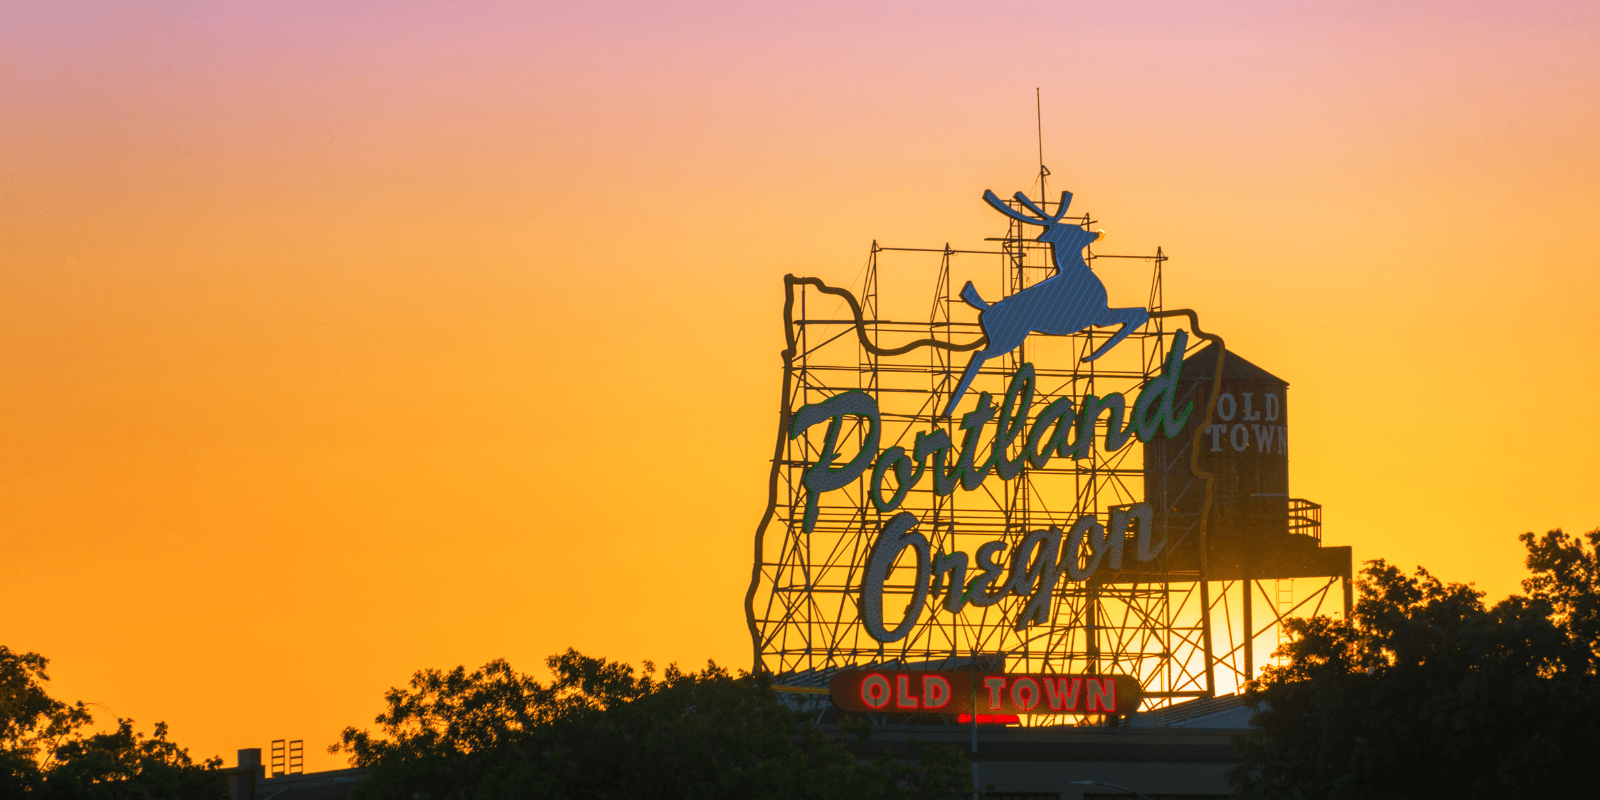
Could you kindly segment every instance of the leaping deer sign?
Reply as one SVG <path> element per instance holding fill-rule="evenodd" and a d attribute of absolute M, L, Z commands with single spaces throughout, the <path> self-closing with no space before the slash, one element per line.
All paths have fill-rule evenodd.
<path fill-rule="evenodd" d="M 1092 326 L 1122 325 L 1113 336 L 1082 361 L 1094 361 L 1148 321 L 1148 311 L 1143 308 L 1109 308 L 1106 287 L 1083 260 L 1082 251 L 1099 236 L 1077 225 L 1060 223 L 1071 201 L 1071 192 L 1062 192 L 1058 212 L 1050 216 L 1019 191 L 1013 197 L 1036 216 L 1028 216 L 1013 209 L 988 189 L 982 197 L 998 211 L 1022 223 L 1043 226 L 1043 232 L 1036 238 L 1050 246 L 1057 273 L 991 305 L 981 298 L 969 280 L 959 294 L 962 300 L 979 310 L 979 322 L 987 338 L 987 345 L 974 353 L 943 414 L 950 418 L 984 362 L 1018 348 L 1029 334 L 1069 335 Z"/>

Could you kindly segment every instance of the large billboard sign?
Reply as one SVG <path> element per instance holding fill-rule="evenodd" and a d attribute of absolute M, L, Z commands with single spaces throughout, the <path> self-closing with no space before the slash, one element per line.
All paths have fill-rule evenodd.
<path fill-rule="evenodd" d="M 900 250 L 874 246 L 862 280 L 848 291 L 812 278 L 786 277 L 784 379 L 766 511 L 757 530 L 752 578 L 745 605 L 757 667 L 783 676 L 876 665 L 895 692 L 859 700 L 927 703 L 944 698 L 938 680 L 900 692 L 898 672 L 1007 676 L 1000 711 L 979 706 L 978 714 L 1102 714 L 1155 685 L 1169 697 L 1206 691 L 1194 654 L 1205 637 L 1202 597 L 1177 597 L 1170 588 L 1197 571 L 1175 572 L 1168 556 L 1204 537 L 1203 527 L 1171 528 L 1145 499 L 1142 458 L 1151 443 L 1171 441 L 1186 465 L 1193 450 L 1177 440 L 1209 429 L 1216 396 L 1179 395 L 1186 357 L 1203 342 L 1221 340 L 1199 329 L 1194 312 L 1161 307 L 1161 254 L 1127 262 L 1091 252 L 1099 235 L 1088 216 L 1069 216 L 1070 193 L 1053 202 L 1035 202 L 1020 192 L 1009 202 L 985 191 L 983 201 L 1006 216 L 1008 230 L 996 250 Z M 925 316 L 887 309 L 879 286 L 891 258 L 916 259 L 935 300 Z M 1147 301 L 1114 303 L 1102 274 L 1116 278 L 1119 297 L 1141 269 L 1150 269 Z M 957 265 L 974 256 L 1000 256 L 999 285 Z M 952 709 L 988 691 L 951 674 Z M 1081 690 L 1070 705 L 1062 685 L 1045 680 L 1075 675 Z M 1209 498 L 1210 475 L 1196 492 Z"/>
<path fill-rule="evenodd" d="M 876 399 L 861 391 L 845 392 L 805 406 L 793 415 L 788 434 L 794 440 L 825 424 L 818 459 L 804 470 L 801 482 L 806 498 L 801 531 L 812 532 L 822 496 L 868 476 L 867 495 L 878 514 L 894 513 L 926 477 L 936 497 L 980 489 L 990 473 L 1010 482 L 1027 466 L 1042 470 L 1055 458 L 1088 459 L 1096 448 L 1096 431 L 1103 428 L 1102 452 L 1115 453 L 1135 438 L 1142 442 L 1177 434 L 1193 411 L 1193 402 L 1175 410 L 1173 402 L 1186 335 L 1179 330 L 1162 373 L 1142 386 L 1131 408 L 1121 393 L 1089 394 L 1076 408 L 1071 397 L 1057 397 L 1034 414 L 1036 370 L 1029 362 L 1014 372 L 998 407 L 988 392 L 981 393 L 973 410 L 961 416 L 959 446 L 941 428 L 917 432 L 911 450 L 896 444 L 880 451 L 882 423 Z M 885 644 L 903 639 L 917 623 L 930 592 L 946 612 L 960 613 L 966 605 L 991 606 L 1010 596 L 1028 598 L 1014 624 L 1018 629 L 1051 619 L 1053 591 L 1058 580 L 1086 581 L 1103 565 L 1119 571 L 1128 552 L 1141 563 L 1153 560 L 1164 542 L 1152 540 L 1152 510 L 1139 502 L 1111 513 L 1108 525 L 1091 515 L 1078 516 L 1067 532 L 1054 525 L 1029 531 L 1002 562 L 994 559 L 1007 549 L 1006 541 L 987 541 L 971 552 L 934 553 L 927 537 L 916 530 L 921 520 L 913 512 L 896 512 L 882 527 L 864 563 L 860 587 L 861 620 L 869 636 Z M 916 587 L 906 616 L 891 628 L 884 620 L 884 584 L 894 564 L 908 548 L 916 553 Z M 842 453 L 839 434 L 848 416 L 865 424 L 865 437 L 856 453 Z"/>

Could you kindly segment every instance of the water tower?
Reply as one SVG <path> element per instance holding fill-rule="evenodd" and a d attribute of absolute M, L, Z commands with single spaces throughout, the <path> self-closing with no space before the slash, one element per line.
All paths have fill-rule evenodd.
<path fill-rule="evenodd" d="M 1166 535 L 1168 569 L 1203 571 L 1205 580 L 1243 583 L 1241 613 L 1252 640 L 1292 610 L 1284 604 L 1285 582 L 1298 578 L 1342 578 L 1345 616 L 1349 618 L 1352 548 L 1321 546 L 1321 505 L 1290 496 L 1288 382 L 1229 350 L 1224 355 L 1216 407 L 1208 425 L 1204 411 L 1216 384 L 1219 348 L 1213 343 L 1183 360 L 1177 404 L 1195 403 L 1182 432 L 1172 439 L 1158 438 L 1146 444 L 1144 464 L 1145 496 L 1154 508 L 1156 539 Z M 1201 519 L 1207 506 L 1206 474 L 1212 476 L 1204 565 L 1201 561 Z M 1245 674 L 1253 674 L 1254 647 L 1244 647 Z M 1269 601 L 1272 614 L 1260 617 L 1253 601 L 1259 597 Z"/>

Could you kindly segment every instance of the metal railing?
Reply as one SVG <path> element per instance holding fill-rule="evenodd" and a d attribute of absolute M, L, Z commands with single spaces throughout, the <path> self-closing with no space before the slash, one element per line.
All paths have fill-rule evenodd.
<path fill-rule="evenodd" d="M 1289 533 L 1309 536 L 1320 545 L 1322 533 L 1322 505 L 1305 499 L 1289 498 L 1288 506 Z"/>

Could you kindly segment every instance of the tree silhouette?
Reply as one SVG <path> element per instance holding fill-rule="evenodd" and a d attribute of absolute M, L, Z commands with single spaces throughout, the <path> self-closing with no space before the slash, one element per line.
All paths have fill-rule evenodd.
<path fill-rule="evenodd" d="M 571 649 L 546 661 L 555 678 L 547 685 L 497 659 L 474 672 L 426 670 L 416 673 L 407 688 L 393 688 L 386 694 L 387 710 L 376 718 L 379 734 L 348 727 L 330 752 L 348 752 L 353 764 L 372 770 L 356 793 L 361 798 L 489 798 L 506 797 L 617 798 L 813 798 L 938 797 L 970 792 L 970 772 L 964 755 L 950 746 L 921 746 L 917 764 L 899 764 L 886 757 L 864 765 L 839 740 L 824 735 L 778 701 L 766 676 L 733 675 L 712 663 L 698 674 L 669 666 L 659 678 L 648 661 L 640 676 L 628 665 L 585 656 Z"/>
<path fill-rule="evenodd" d="M 117 729 L 108 733 L 92 733 L 93 717 L 82 702 L 70 705 L 50 697 L 46 690 L 48 660 L 37 653 L 18 653 L 0 645 L 0 797 L 88 800 L 210 800 L 227 797 L 226 787 L 216 771 L 222 761 L 217 757 L 195 765 L 186 750 L 167 739 L 166 723 L 157 722 L 151 737 L 135 731 L 131 719 L 119 719 Z"/>
<path fill-rule="evenodd" d="M 1589 547 L 1557 530 L 1539 538 L 1524 534 L 1532 577 L 1523 585 L 1531 596 L 1514 595 L 1488 608 L 1473 586 L 1442 582 L 1420 567 L 1411 577 L 1380 560 L 1368 562 L 1360 582 L 1361 598 L 1348 622 L 1324 617 L 1289 621 L 1292 641 L 1281 651 L 1288 663 L 1266 667 L 1248 695 L 1260 705 L 1255 730 L 1239 739 L 1242 763 L 1230 776 L 1244 798 L 1516 797 L 1560 795 L 1565 788 L 1589 782 L 1591 753 L 1600 740 L 1600 683 L 1595 678 L 1596 552 L 1600 531 L 1588 533 Z"/>

